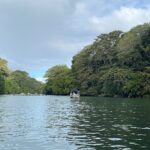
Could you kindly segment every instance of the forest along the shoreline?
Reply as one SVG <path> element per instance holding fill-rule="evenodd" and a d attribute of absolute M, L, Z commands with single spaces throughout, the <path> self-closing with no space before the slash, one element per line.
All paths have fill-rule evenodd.
<path fill-rule="evenodd" d="M 14 71 L 12 71 L 8 68 L 7 63 L 7 61 L 3 59 L 0 59 L 0 94 L 42 94 L 43 92 L 43 84 L 35 79 L 30 77 L 27 72 L 18 70 Z"/>
<path fill-rule="evenodd" d="M 4 59 L 0 59 L 0 94 L 37 93 L 43 93 L 49 95 L 67 95 L 72 89 L 76 87 L 80 89 L 81 95 L 98 96 L 96 95 L 108 96 L 115 97 L 113 96 L 130 97 L 141 97 L 150 95 L 150 23 L 145 23 L 147 24 L 137 26 L 133 28 L 128 32 L 124 33 L 121 31 L 114 31 L 110 33 L 106 34 L 102 34 L 96 38 L 94 42 L 90 45 L 86 46 L 83 50 L 73 57 L 71 69 L 64 65 L 58 65 L 51 68 L 46 72 L 45 76 L 47 79 L 45 84 L 41 83 L 30 77 L 26 72 L 17 70 L 13 72 L 7 67 L 7 63 Z"/>

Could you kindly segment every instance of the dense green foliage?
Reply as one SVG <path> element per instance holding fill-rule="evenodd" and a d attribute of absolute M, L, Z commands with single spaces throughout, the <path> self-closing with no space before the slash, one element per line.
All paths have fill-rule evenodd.
<path fill-rule="evenodd" d="M 7 66 L 7 61 L 3 59 L 0 59 L 0 94 L 18 94 L 22 93 L 27 94 L 39 94 L 43 92 L 43 85 L 42 83 L 37 81 L 33 78 L 29 77 L 28 73 L 24 72 L 25 71 L 20 71 L 18 70 L 13 72 L 9 70 L 9 68 Z"/>
<path fill-rule="evenodd" d="M 132 29 L 128 32 L 124 33 L 120 31 L 115 31 L 108 34 L 103 34 L 97 37 L 94 43 L 84 48 L 80 53 L 73 57 L 72 66 L 72 70 L 76 81 L 77 81 L 83 95 L 99 95 L 112 96 L 135 97 L 147 95 L 150 95 L 150 24 L 145 24 L 136 27 Z"/>
<path fill-rule="evenodd" d="M 72 89 L 76 87 L 80 89 L 82 95 L 98 95 L 111 96 L 134 97 L 141 97 L 146 95 L 150 95 L 150 24 L 143 24 L 145 25 L 140 25 L 132 29 L 128 32 L 124 33 L 121 31 L 114 31 L 110 33 L 106 34 L 102 34 L 96 38 L 96 39 L 92 44 L 87 46 L 79 53 L 73 57 L 72 68 L 70 69 L 65 65 L 58 65 L 51 68 L 47 71 L 45 76 L 47 79 L 46 83 L 44 86 L 44 94 L 64 95 L 68 94 Z M 11 72 L 7 66 L 7 62 L 0 58 L 0 94 L 4 94 L 31 93 L 42 93 L 43 89 L 43 84 L 30 77 L 27 72 L 21 71 L 17 71 Z"/>
<path fill-rule="evenodd" d="M 17 70 L 17 71 L 12 72 L 9 77 L 9 79 L 8 77 L 5 84 L 6 89 L 6 93 L 8 94 L 13 93 L 22 93 L 29 94 L 27 93 L 33 94 L 38 93 L 42 93 L 42 87 L 43 87 L 42 83 L 41 83 L 37 81 L 33 78 L 29 77 L 28 73 L 26 72 Z"/>
<path fill-rule="evenodd" d="M 0 72 L 0 94 L 4 94 L 5 92 L 5 81 L 3 76 Z"/>
<path fill-rule="evenodd" d="M 6 77 L 5 84 L 5 94 L 17 94 L 22 93 L 22 91 L 16 82 L 10 77 L 8 77 L 7 79 Z"/>
<path fill-rule="evenodd" d="M 47 78 L 47 82 L 45 86 L 45 94 L 64 95 L 69 94 L 69 92 L 70 92 L 73 87 L 74 89 L 74 80 L 71 72 L 71 68 L 70 70 L 66 65 L 58 65 L 56 66 L 55 66 L 49 69 L 46 73 L 45 77 Z"/>
<path fill-rule="evenodd" d="M 10 71 L 9 70 L 7 66 L 7 61 L 3 59 L 0 58 L 0 94 L 4 94 L 5 92 L 5 79 L 8 75 Z"/>
<path fill-rule="evenodd" d="M 1 75 L 6 76 L 8 76 L 10 72 L 10 71 L 7 65 L 7 61 L 5 60 L 0 58 L 0 71 Z"/>

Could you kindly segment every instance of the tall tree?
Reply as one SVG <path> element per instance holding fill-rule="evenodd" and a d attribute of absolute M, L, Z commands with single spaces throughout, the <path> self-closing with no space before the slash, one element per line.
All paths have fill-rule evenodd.
<path fill-rule="evenodd" d="M 0 94 L 4 94 L 5 92 L 5 82 L 4 77 L 0 72 Z"/>
<path fill-rule="evenodd" d="M 69 94 L 69 93 L 74 86 L 74 80 L 72 74 L 71 69 L 70 69 L 65 65 L 58 65 L 56 66 L 55 66 L 51 68 L 46 72 L 45 76 L 47 79 L 47 81 L 45 87 L 45 94 L 49 94 L 64 95 Z"/>
<path fill-rule="evenodd" d="M 5 92 L 5 79 L 7 75 L 8 77 L 9 72 L 10 72 L 7 65 L 7 61 L 3 59 L 0 58 L 0 94 L 4 94 Z"/>

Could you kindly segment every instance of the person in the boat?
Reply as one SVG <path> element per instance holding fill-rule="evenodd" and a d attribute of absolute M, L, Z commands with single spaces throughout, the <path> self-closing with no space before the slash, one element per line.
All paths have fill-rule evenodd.
<path fill-rule="evenodd" d="M 73 94 L 80 94 L 80 90 L 77 88 L 76 88 L 72 90 L 71 93 L 71 94 L 75 93 Z"/>

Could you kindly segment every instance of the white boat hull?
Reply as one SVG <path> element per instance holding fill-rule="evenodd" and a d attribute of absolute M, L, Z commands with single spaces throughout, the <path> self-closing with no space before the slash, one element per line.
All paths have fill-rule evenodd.
<path fill-rule="evenodd" d="M 79 94 L 71 93 L 70 96 L 70 98 L 79 98 L 81 96 Z"/>

